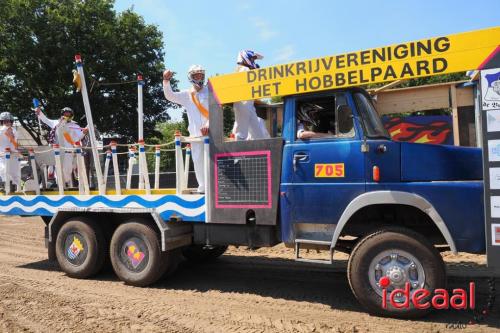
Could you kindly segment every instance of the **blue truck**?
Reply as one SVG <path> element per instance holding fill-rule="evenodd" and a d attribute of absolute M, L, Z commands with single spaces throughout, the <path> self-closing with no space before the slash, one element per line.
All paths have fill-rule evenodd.
<path fill-rule="evenodd" d="M 104 195 L 94 193 L 89 196 L 67 193 L 60 195 L 46 191 L 38 195 L 9 195 L 0 197 L 1 213 L 12 215 L 39 215 L 46 221 L 46 242 L 50 259 L 57 259 L 61 268 L 71 277 L 86 278 L 99 272 L 109 257 L 117 276 L 131 285 L 146 286 L 175 269 L 181 254 L 191 260 L 199 261 L 217 257 L 223 254 L 228 245 L 245 245 L 253 247 L 273 246 L 282 242 L 295 248 L 297 260 L 312 261 L 300 258 L 300 250 L 312 248 L 327 251 L 332 256 L 336 250 L 350 254 L 347 274 L 352 290 L 361 304 L 374 313 L 397 316 L 411 316 L 424 314 L 421 310 L 382 309 L 380 279 L 386 275 L 392 281 L 389 290 L 402 287 L 409 281 L 413 289 L 445 287 L 446 273 L 439 251 L 485 253 L 485 238 L 481 149 L 473 148 L 394 142 L 384 128 L 368 93 L 360 87 L 285 97 L 284 102 L 283 133 L 281 137 L 245 142 L 221 142 L 231 148 L 222 153 L 216 147 L 210 147 L 210 159 L 219 177 L 211 177 L 211 183 L 219 188 L 210 190 L 210 195 L 177 194 L 165 189 L 147 195 L 136 190 L 119 196 L 109 191 Z M 315 104 L 324 113 L 329 135 L 319 138 L 297 139 L 299 109 Z M 211 140 L 216 141 L 218 119 L 211 119 Z M 256 172 L 260 156 L 268 167 Z M 253 185 L 260 182 L 261 190 L 252 197 Z M 240 164 L 239 174 L 228 167 Z M 262 186 L 261 174 L 270 175 Z M 328 265 L 333 260 L 317 260 Z"/>
<path fill-rule="evenodd" d="M 331 264 L 336 250 L 349 254 L 347 275 L 353 294 L 368 311 L 380 315 L 409 318 L 426 314 L 431 308 L 424 310 L 414 307 L 382 306 L 384 292 L 410 287 L 409 293 L 422 289 L 433 290 L 446 287 L 446 269 L 440 251 L 485 254 L 490 236 L 485 212 L 483 171 L 484 157 L 480 148 L 473 148 L 398 142 L 393 141 L 383 126 L 369 92 L 350 83 L 343 87 L 284 94 L 282 131 L 265 140 L 233 141 L 224 139 L 222 105 L 226 101 L 214 81 L 209 82 L 210 134 L 204 138 L 206 194 L 190 194 L 180 189 L 130 190 L 115 191 L 108 189 L 86 193 L 46 190 L 39 193 L 12 193 L 0 196 L 0 215 L 41 216 L 46 224 L 45 236 L 49 259 L 57 260 L 62 270 L 70 277 L 87 278 L 96 274 L 109 262 L 120 280 L 135 286 L 147 286 L 175 270 L 181 257 L 196 261 L 213 259 L 222 255 L 229 245 L 245 245 L 253 248 L 271 246 L 282 243 L 294 248 L 297 260 Z M 325 250 L 330 255 L 328 260 L 305 259 L 300 255 L 303 249 Z M 274 71 L 255 72 L 249 79 L 261 78 L 265 81 L 282 72 Z M 295 68 L 312 69 L 321 61 L 311 61 Z M 268 91 L 267 86 L 257 88 L 247 84 L 252 94 Z M 309 79 L 310 87 L 317 82 L 332 83 L 326 76 L 321 80 Z M 493 55 L 490 67 L 500 67 L 499 57 Z M 228 91 L 238 86 L 230 74 Z M 403 302 L 404 295 L 395 294 L 396 303 Z M 479 31 L 483 36 L 498 36 L 487 31 Z M 281 81 L 273 85 L 277 96 Z M 442 43 L 448 37 L 439 37 L 436 41 Z M 182 155 L 177 154 L 177 162 L 182 163 Z M 297 89 L 305 87 L 298 80 Z M 180 139 L 175 142 L 180 152 Z M 419 69 L 425 60 L 418 60 Z M 440 53 L 448 50 L 439 46 Z M 343 57 L 352 61 L 355 56 Z M 350 80 L 355 74 L 346 74 Z"/>

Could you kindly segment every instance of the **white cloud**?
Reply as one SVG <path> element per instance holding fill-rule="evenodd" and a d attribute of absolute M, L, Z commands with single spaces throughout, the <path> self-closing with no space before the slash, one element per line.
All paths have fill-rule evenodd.
<path fill-rule="evenodd" d="M 279 49 L 275 52 L 274 61 L 279 63 L 288 62 L 290 61 L 295 54 L 295 49 L 293 45 L 289 44 Z"/>
<path fill-rule="evenodd" d="M 251 22 L 258 31 L 258 34 L 261 39 L 265 41 L 269 40 L 277 36 L 278 32 L 272 29 L 269 23 L 261 18 L 257 17 L 251 18 Z"/>

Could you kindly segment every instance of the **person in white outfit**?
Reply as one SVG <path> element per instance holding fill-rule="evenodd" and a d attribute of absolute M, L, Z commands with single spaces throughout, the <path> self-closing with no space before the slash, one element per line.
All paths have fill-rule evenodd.
<path fill-rule="evenodd" d="M 205 84 L 205 71 L 203 67 L 199 65 L 192 65 L 188 71 L 188 78 L 192 86 L 190 89 L 174 92 L 171 87 L 170 80 L 174 73 L 168 69 L 163 72 L 163 88 L 166 99 L 182 106 L 186 111 L 189 125 L 188 126 L 189 136 L 196 137 L 206 136 L 208 132 L 209 119 L 208 112 L 209 93 L 208 88 Z M 204 149 L 203 142 L 191 142 L 191 151 L 196 177 L 198 184 L 198 192 L 203 194 L 205 190 L 204 167 Z"/>
<path fill-rule="evenodd" d="M 233 103 L 233 108 L 235 116 L 234 130 L 235 140 L 239 141 L 251 139 L 264 139 L 270 137 L 266 128 L 259 123 L 259 118 L 256 113 L 256 110 L 254 105 L 254 101 L 248 100 L 250 101 L 242 101 Z M 259 65 L 254 61 L 258 59 L 263 59 L 263 56 L 251 50 L 243 50 L 238 53 L 237 62 L 238 66 L 237 71 L 240 72 L 248 71 L 259 67 Z"/>
<path fill-rule="evenodd" d="M 10 155 L 9 168 L 9 177 L 12 183 L 19 187 L 21 182 L 20 171 L 18 156 L 18 148 L 17 135 L 16 130 L 12 127 L 14 119 L 12 115 L 8 112 L 1 112 L 0 117 L 0 176 L 5 183 L 6 177 L 6 165 L 5 152 L 8 147 L 11 153 Z"/>
<path fill-rule="evenodd" d="M 58 119 L 49 119 L 42 113 L 39 107 L 34 110 L 40 120 L 51 128 L 51 131 L 49 135 L 49 142 L 59 144 L 61 150 L 63 174 L 64 183 L 72 183 L 72 174 L 74 162 L 74 154 L 72 150 L 65 150 L 65 148 L 73 148 L 76 142 L 82 141 L 88 130 L 87 128 L 81 128 L 74 120 L 73 122 L 74 113 L 72 109 L 68 107 L 64 107 L 61 111 L 61 117 Z"/>
<path fill-rule="evenodd" d="M 265 120 L 259 117 L 257 117 L 259 125 L 260 130 L 263 135 L 262 139 L 268 139 L 271 137 L 268 131 L 267 130 Z M 232 132 L 234 137 L 236 137 L 236 122 L 233 126 Z M 253 138 L 250 132 L 249 132 L 246 140 L 253 140 Z"/>

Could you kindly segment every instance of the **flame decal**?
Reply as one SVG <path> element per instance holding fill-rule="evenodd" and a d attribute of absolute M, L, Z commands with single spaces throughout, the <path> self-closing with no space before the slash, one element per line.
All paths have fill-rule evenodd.
<path fill-rule="evenodd" d="M 419 143 L 440 144 L 446 144 L 449 139 L 452 132 L 452 128 L 451 123 L 444 121 L 436 121 L 426 124 L 418 124 L 414 123 L 409 120 L 397 117 L 399 118 L 393 118 L 387 121 L 384 126 L 388 131 L 393 139 L 393 140 L 398 141 Z"/>

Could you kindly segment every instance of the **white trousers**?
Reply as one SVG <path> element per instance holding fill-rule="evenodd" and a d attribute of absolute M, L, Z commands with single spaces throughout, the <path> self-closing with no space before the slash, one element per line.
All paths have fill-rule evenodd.
<path fill-rule="evenodd" d="M 252 101 L 244 101 L 242 102 L 235 102 L 234 105 L 235 123 L 233 129 L 235 135 L 235 139 L 239 141 L 242 140 L 247 140 L 249 133 L 252 139 L 264 139 L 269 137 L 267 130 L 263 131 L 263 129 L 260 125 L 258 116 L 257 116 L 255 108 Z"/>
<path fill-rule="evenodd" d="M 9 160 L 9 176 L 11 183 L 15 184 L 16 185 L 20 185 L 21 180 L 20 171 L 20 165 L 19 161 L 16 155 L 12 154 L 10 159 Z M 4 157 L 0 158 L 0 175 L 1 179 L 5 182 L 5 172 L 6 170 L 5 165 L 6 161 Z"/>
<path fill-rule="evenodd" d="M 204 144 L 201 142 L 191 142 L 191 154 L 193 162 L 196 177 L 198 184 L 198 192 L 205 192 L 205 186 L 204 153 Z"/>
<path fill-rule="evenodd" d="M 72 178 L 73 164 L 74 166 L 73 160 L 74 162 L 74 154 L 72 153 L 68 153 L 63 150 L 61 150 L 62 161 L 63 177 L 65 183 L 71 183 Z"/>

